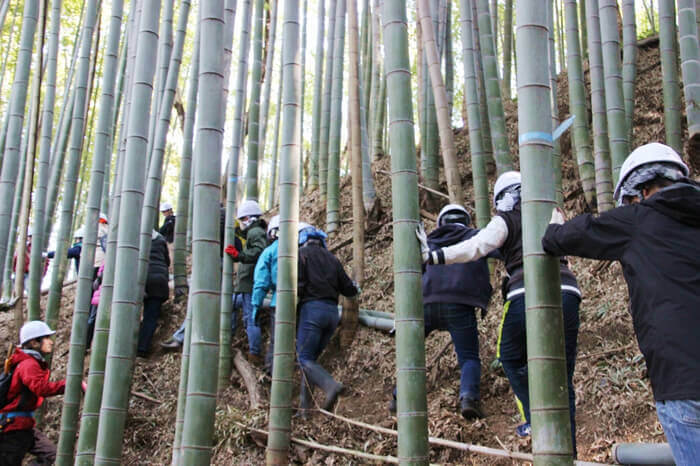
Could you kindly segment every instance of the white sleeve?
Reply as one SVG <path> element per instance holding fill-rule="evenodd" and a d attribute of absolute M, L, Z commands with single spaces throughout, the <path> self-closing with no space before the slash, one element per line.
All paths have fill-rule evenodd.
<path fill-rule="evenodd" d="M 505 242 L 508 236 L 508 229 L 504 220 L 499 216 L 494 216 L 485 228 L 480 231 L 476 235 L 469 239 L 442 249 L 445 264 L 462 263 L 475 261 L 487 255 L 493 251 L 501 247 Z M 433 254 L 437 253 L 434 250 Z"/>

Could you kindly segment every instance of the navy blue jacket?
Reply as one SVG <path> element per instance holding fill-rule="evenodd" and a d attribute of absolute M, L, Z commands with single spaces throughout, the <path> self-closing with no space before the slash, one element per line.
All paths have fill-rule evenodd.
<path fill-rule="evenodd" d="M 486 257 L 469 263 L 445 265 L 426 265 L 422 276 L 423 304 L 438 303 L 454 303 L 486 309 L 490 300 L 492 289 L 490 282 L 489 272 Z M 432 231 L 427 238 L 430 249 L 435 250 L 455 244 L 468 239 L 477 234 L 479 230 L 470 228 L 459 224 L 447 224 Z"/>

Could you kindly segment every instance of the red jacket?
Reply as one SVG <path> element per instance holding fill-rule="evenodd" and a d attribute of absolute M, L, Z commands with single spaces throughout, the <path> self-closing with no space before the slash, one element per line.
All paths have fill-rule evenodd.
<path fill-rule="evenodd" d="M 10 364 L 15 367 L 13 377 L 7 397 L 10 402 L 0 410 L 0 413 L 15 411 L 33 411 L 42 405 L 45 397 L 64 393 L 65 385 L 65 380 L 54 382 L 49 381 L 50 371 L 46 362 L 31 353 L 27 353 L 18 347 L 10 358 Z M 34 417 L 15 417 L 3 428 L 4 432 L 34 428 L 35 422 Z"/>

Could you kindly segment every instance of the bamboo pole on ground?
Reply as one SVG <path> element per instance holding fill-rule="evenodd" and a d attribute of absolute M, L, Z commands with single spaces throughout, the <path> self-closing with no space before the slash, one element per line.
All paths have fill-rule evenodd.
<path fill-rule="evenodd" d="M 546 255 L 541 248 L 541 238 L 547 226 L 553 208 L 556 204 L 552 172 L 551 108 L 549 83 L 547 5 L 540 0 L 520 0 L 517 4 L 517 24 L 516 51 L 517 57 L 519 142 L 523 180 L 522 222 L 523 230 L 523 251 L 527 302 L 526 309 L 528 376 L 532 418 L 533 457 L 535 465 L 571 464 L 573 459 L 569 415 L 561 298 L 558 258 Z"/>
<path fill-rule="evenodd" d="M 280 159 L 280 228 L 278 260 L 277 293 L 274 356 L 268 427 L 270 434 L 267 440 L 266 463 L 270 465 L 287 464 L 291 433 L 292 398 L 294 363 L 294 344 L 295 340 L 298 251 L 299 183 L 300 137 L 299 116 L 301 96 L 301 82 L 299 56 L 299 0 L 286 0 L 283 19 L 283 56 L 283 118 L 282 151 Z"/>
<path fill-rule="evenodd" d="M 0 264 L 4 264 L 8 247 L 9 229 L 18 170 L 21 156 L 19 151 L 22 137 L 22 131 L 27 93 L 27 86 L 30 72 L 32 49 L 38 18 L 38 0 L 25 0 L 19 51 L 16 62 L 14 82 L 12 88 L 10 108 L 10 117 L 4 152 L 0 181 Z"/>
<path fill-rule="evenodd" d="M 598 213 L 614 208 L 612 178 L 605 97 L 602 50 L 598 4 L 598 0 L 587 0 L 587 21 L 589 26 L 588 39 L 591 91 L 591 102 L 595 167 L 596 173 L 596 190 Z"/>
<path fill-rule="evenodd" d="M 427 402 L 425 391 L 425 359 L 422 296 L 420 282 L 421 273 L 420 254 L 414 231 L 419 223 L 418 180 L 416 166 L 408 43 L 406 3 L 400 0 L 385 0 L 382 13 L 385 50 L 390 137 L 394 245 L 394 286 L 396 317 L 396 340 L 398 423 L 399 438 L 398 445 L 398 456 L 403 463 L 424 464 L 428 462 Z"/>

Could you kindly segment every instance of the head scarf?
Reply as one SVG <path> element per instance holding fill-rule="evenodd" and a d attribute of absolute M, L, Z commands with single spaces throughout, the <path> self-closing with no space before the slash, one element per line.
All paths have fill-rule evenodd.
<path fill-rule="evenodd" d="M 631 172 L 622 185 L 619 200 L 619 205 L 622 205 L 625 198 L 638 196 L 641 199 L 645 199 L 639 186 L 654 179 L 660 177 L 673 181 L 678 181 L 684 178 L 683 172 L 674 164 L 666 162 L 656 162 L 643 165 Z"/>
<path fill-rule="evenodd" d="M 496 201 L 496 208 L 498 211 L 505 212 L 511 211 L 520 201 L 521 197 L 521 184 L 515 184 L 503 190 Z"/>

